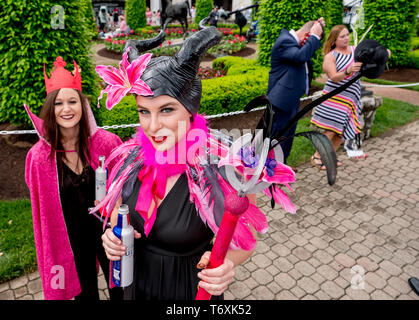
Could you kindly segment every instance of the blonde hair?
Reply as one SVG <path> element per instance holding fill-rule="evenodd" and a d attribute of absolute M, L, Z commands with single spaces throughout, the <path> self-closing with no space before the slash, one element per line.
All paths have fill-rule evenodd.
<path fill-rule="evenodd" d="M 322 53 L 324 54 L 322 55 L 327 55 L 329 52 L 335 48 L 335 42 L 342 30 L 346 29 L 348 28 L 344 25 L 336 25 L 331 29 L 329 34 L 324 44 Z"/>

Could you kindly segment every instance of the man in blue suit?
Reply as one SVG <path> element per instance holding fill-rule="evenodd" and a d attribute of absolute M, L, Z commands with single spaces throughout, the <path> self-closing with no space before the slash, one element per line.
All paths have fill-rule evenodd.
<path fill-rule="evenodd" d="M 269 79 L 267 95 L 275 110 L 271 135 L 271 139 L 298 113 L 300 104 L 300 99 L 303 94 L 308 92 L 310 80 L 312 75 L 311 59 L 315 51 L 321 47 L 321 38 L 323 33 L 324 21 L 322 17 L 316 21 L 310 21 L 304 24 L 298 31 L 282 29 L 271 51 L 271 69 L 269 73 Z M 295 124 L 282 136 L 290 137 L 281 143 L 285 159 L 289 156 L 297 124 Z"/>

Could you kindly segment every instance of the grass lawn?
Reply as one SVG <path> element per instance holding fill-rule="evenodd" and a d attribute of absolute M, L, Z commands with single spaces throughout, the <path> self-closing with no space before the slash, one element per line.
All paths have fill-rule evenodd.
<path fill-rule="evenodd" d="M 370 79 L 363 77 L 360 79 L 365 82 L 383 85 L 397 85 L 410 84 L 407 82 L 402 82 L 392 81 L 381 79 Z M 402 87 L 402 89 L 412 90 L 415 91 L 419 91 L 419 85 L 415 85 L 415 86 Z M 367 85 L 367 89 L 368 91 L 368 87 Z"/>
<path fill-rule="evenodd" d="M 36 256 L 34 244 L 30 201 L 26 199 L 24 200 L 0 201 L 0 283 L 17 277 L 23 274 L 36 270 Z M 383 105 L 378 108 L 373 126 L 371 130 L 371 135 L 375 137 L 392 128 L 396 128 L 419 118 L 419 107 L 406 103 L 386 98 L 384 98 Z M 294 139 L 292 151 L 288 160 L 288 164 L 294 166 L 307 162 L 314 152 L 314 148 L 308 139 L 302 137 L 298 137 Z M 310 116 L 299 121 L 297 128 L 297 132 L 306 131 L 310 131 Z"/>
<path fill-rule="evenodd" d="M 35 271 L 37 267 L 36 262 L 36 255 L 34 242 L 31 207 L 30 200 L 26 199 L 20 200 L 0 201 L 0 283 L 17 277 L 25 273 Z"/>

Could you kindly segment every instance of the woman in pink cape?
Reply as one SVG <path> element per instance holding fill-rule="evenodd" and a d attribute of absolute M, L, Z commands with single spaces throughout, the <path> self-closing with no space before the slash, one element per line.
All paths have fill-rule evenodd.
<path fill-rule="evenodd" d="M 126 299 L 161 299 L 190 300 L 195 298 L 199 285 L 216 299 L 223 298 L 223 294 L 233 279 L 235 267 L 247 260 L 251 256 L 256 244 L 256 232 L 265 233 L 268 227 L 266 217 L 255 205 L 255 195 L 248 195 L 251 202 L 248 209 L 240 218 L 224 262 L 217 268 L 207 269 L 213 238 L 217 234 L 224 211 L 224 197 L 234 191 L 216 163 L 221 158 L 224 163 L 229 162 L 228 146 L 223 144 L 221 136 L 211 134 L 204 117 L 198 114 L 202 90 L 200 80 L 197 76 L 200 61 L 207 50 L 221 40 L 221 34 L 212 26 L 198 32 L 185 41 L 180 51 L 173 57 L 159 57 L 151 59 L 151 54 L 139 54 L 158 45 L 164 40 L 164 27 L 156 39 L 145 41 L 131 41 L 127 43 L 119 69 L 109 66 L 98 66 L 96 70 L 108 86 L 102 93 L 107 93 L 106 107 L 111 110 L 126 94 L 131 93 L 136 97 L 141 127 L 134 138 L 115 150 L 108 160 L 117 162 L 110 172 L 107 185 L 108 194 L 95 210 L 101 209 L 104 215 L 110 219 L 112 227 L 116 224 L 117 211 L 121 203 L 128 205 L 130 222 L 135 231 L 134 258 L 134 279 L 132 285 L 123 290 Z M 264 169 L 263 179 L 286 185 L 294 180 L 294 174 L 289 167 L 273 161 L 269 168 Z M 102 237 L 107 256 L 112 261 L 120 260 L 126 249 L 109 228 Z M 272 189 L 274 194 L 266 193 L 291 211 L 296 211 L 286 195 Z M 245 172 L 241 162 L 233 157 L 231 165 L 236 167 L 238 172 Z"/>
<path fill-rule="evenodd" d="M 94 206 L 95 194 L 95 170 L 100 165 L 98 156 L 108 157 L 112 149 L 122 143 L 119 137 L 97 127 L 87 99 L 81 92 L 81 78 L 78 67 L 74 61 L 75 70 L 72 74 L 64 68 L 66 64 L 61 57 L 57 57 L 50 79 L 44 72 L 47 95 L 39 119 L 24 105 L 38 133 L 40 139 L 29 151 L 26 159 L 25 178 L 30 191 L 38 268 L 42 281 L 44 296 L 47 300 L 62 300 L 75 298 L 75 300 L 99 300 L 97 277 L 99 262 L 107 277 L 109 265 L 100 240 L 102 225 L 100 221 L 88 212 L 88 208 Z M 110 291 L 111 299 L 120 299 L 122 292 L 117 288 Z"/>

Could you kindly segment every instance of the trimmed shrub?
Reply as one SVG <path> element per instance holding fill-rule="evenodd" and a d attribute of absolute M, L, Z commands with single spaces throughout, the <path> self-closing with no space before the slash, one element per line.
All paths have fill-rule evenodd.
<path fill-rule="evenodd" d="M 412 44 L 411 48 L 412 50 L 416 50 L 419 49 L 419 37 L 412 37 Z"/>
<path fill-rule="evenodd" d="M 271 50 L 282 28 L 298 30 L 306 21 L 315 20 L 320 17 L 324 17 L 326 25 L 326 35 L 333 25 L 342 23 L 343 6 L 341 0 L 333 0 L 328 2 L 327 7 L 322 0 L 308 0 L 288 1 L 266 0 L 261 2 L 260 9 L 258 14 L 260 31 L 257 40 L 259 48 L 259 54 L 258 59 L 260 64 L 266 66 L 270 65 Z M 322 63 L 323 59 L 320 48 L 315 54 L 313 60 L 314 77 L 322 73 Z"/>
<path fill-rule="evenodd" d="M 83 92 L 91 97 L 97 96 L 99 88 L 95 87 L 97 77 L 95 73 L 93 64 L 89 58 L 88 26 L 85 22 L 85 11 L 81 11 L 86 3 L 85 0 L 54 1 L 50 0 L 37 1 L 15 0 L 5 0 L 2 4 L 3 11 L 0 17 L 0 67 L 0 121 L 22 124 L 22 123 L 31 124 L 22 104 L 27 103 L 34 112 L 38 114 L 46 95 L 43 72 L 44 62 L 48 75 L 57 56 L 61 56 L 68 63 L 67 67 L 71 71 L 73 70 L 72 61 L 75 60 L 82 70 L 82 80 Z M 55 5 L 59 5 L 57 12 L 51 11 Z"/>
<path fill-rule="evenodd" d="M 126 20 L 128 26 L 132 29 L 142 28 L 146 27 L 146 1 L 144 0 L 126 0 L 125 4 Z"/>
<path fill-rule="evenodd" d="M 212 115 L 234 111 L 242 110 L 250 100 L 257 96 L 266 94 L 267 88 L 269 68 L 259 66 L 255 60 L 250 60 L 238 57 L 223 57 L 213 61 L 214 68 L 222 68 L 228 72 L 225 77 L 202 80 L 202 95 L 200 111 L 201 114 Z M 97 121 L 101 126 L 108 125 L 138 123 L 138 113 L 135 100 L 133 96 L 127 96 L 116 106 L 110 111 L 105 108 L 105 96 L 101 101 L 101 107 L 97 113 Z M 135 131 L 135 128 L 125 128 L 121 129 L 111 130 L 122 138 L 132 135 Z"/>
<path fill-rule="evenodd" d="M 139 117 L 136 102 L 134 96 L 130 95 L 123 98 L 120 103 L 119 103 L 110 110 L 106 109 L 106 94 L 105 97 L 101 99 L 100 103 L 101 107 L 96 111 L 96 119 L 97 123 L 101 126 L 115 125 L 130 124 L 139 123 Z M 112 132 L 116 134 L 122 138 L 128 137 L 135 133 L 135 128 L 122 128 L 120 129 L 109 129 L 108 131 Z"/>
<path fill-rule="evenodd" d="M 378 41 L 383 44 L 386 48 L 390 49 L 392 54 L 389 60 L 389 66 L 403 66 L 409 63 L 408 51 L 410 50 L 412 33 L 414 32 L 416 23 L 416 5 L 415 0 L 366 0 L 364 4 L 365 20 L 365 25 L 368 26 L 374 24 L 367 37 Z"/>
<path fill-rule="evenodd" d="M 195 22 L 198 23 L 203 19 L 209 15 L 213 8 L 213 1 L 211 0 L 197 0 L 196 3 L 196 11 Z"/>
<path fill-rule="evenodd" d="M 88 26 L 88 39 L 90 40 L 94 39 L 98 37 L 98 34 L 97 25 L 94 19 L 94 13 L 93 9 L 92 2 L 91 0 L 84 0 L 85 20 L 87 21 L 85 22 Z"/>
<path fill-rule="evenodd" d="M 408 59 L 407 66 L 414 68 L 415 68 L 419 69 L 419 50 L 415 50 L 408 53 Z"/>

